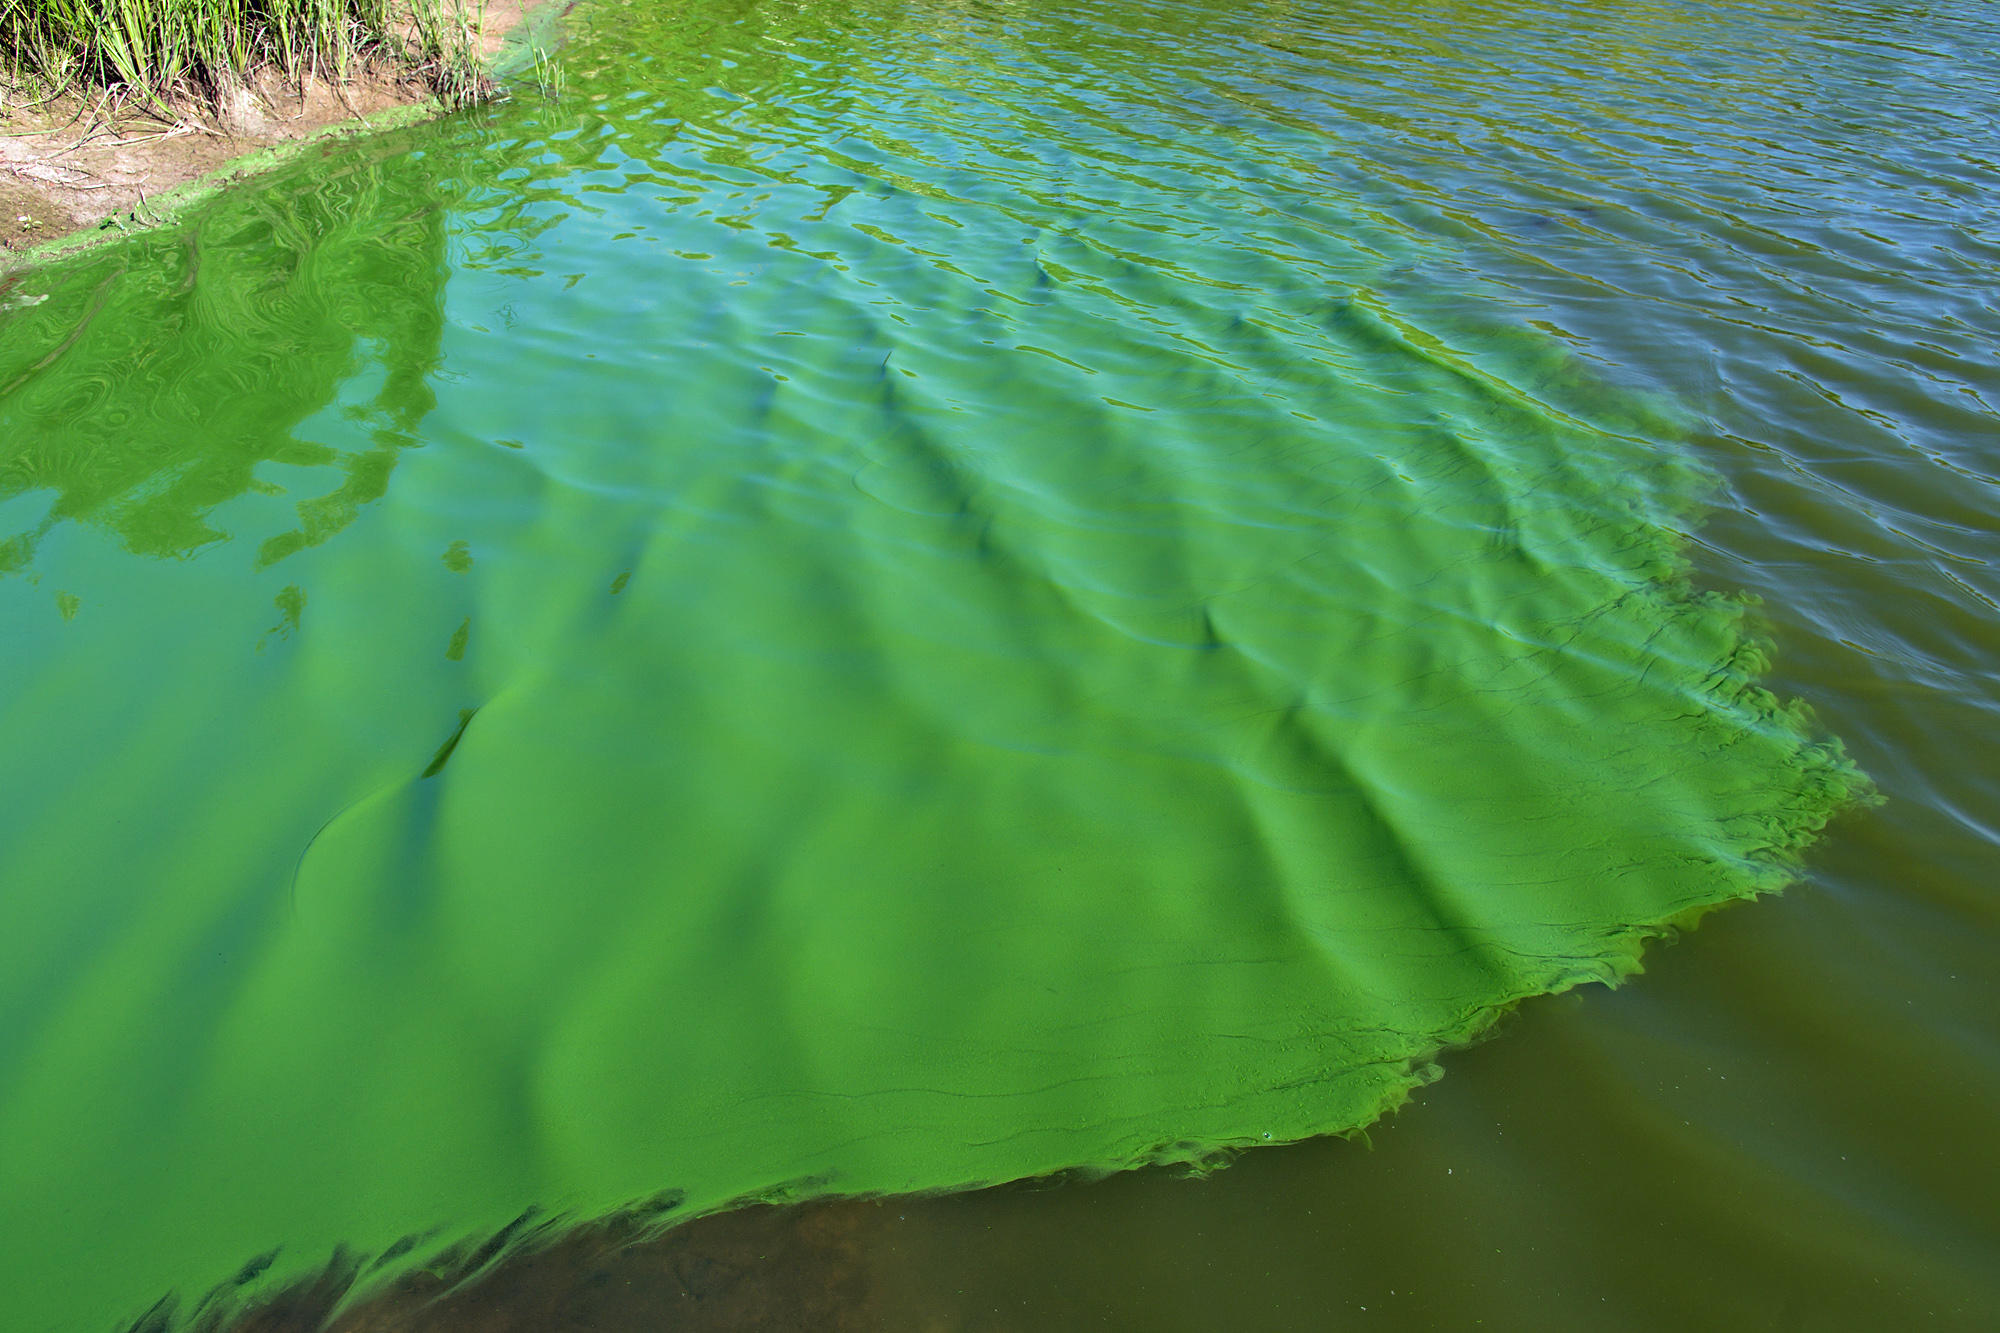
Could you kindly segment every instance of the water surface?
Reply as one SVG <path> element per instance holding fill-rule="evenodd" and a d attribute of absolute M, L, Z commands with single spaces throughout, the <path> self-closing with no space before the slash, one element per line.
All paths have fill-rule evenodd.
<path fill-rule="evenodd" d="M 1847 736 L 1896 803 L 1849 817 L 1849 847 L 1947 825 L 1918 889 L 1976 921 L 1992 794 L 1971 774 L 1946 796 L 1921 742 L 1990 715 L 1990 468 L 1980 470 L 1991 362 L 1990 64 L 1972 16 L 1916 62 L 1895 14 L 1698 8 L 1384 14 L 1315 6 L 605 5 L 580 13 L 562 92 L 325 153 L 185 220 L 16 283 L 0 338 L 7 751 L 0 1046 L 9 1243 L 0 1281 L 32 1327 L 87 1328 L 312 1270 L 338 1248 L 402 1265 L 533 1210 L 677 1218 L 742 1198 L 912 1191 L 1261 1150 L 1204 1185 L 1132 1183 L 1041 1196 L 963 1286 L 1002 1283 L 1026 1321 L 1208 1326 L 1248 1288 L 1303 1325 L 1362 1304 L 1348 1270 L 1135 1283 L 1175 1241 L 1053 1244 L 1162 1189 L 1174 1216 L 1249 1206 L 1251 1236 L 1324 1237 L 1295 1210 L 1364 1182 L 1341 1146 L 1261 1147 L 1362 1126 L 1434 1076 L 1431 1057 L 1522 997 L 1628 973 L 1648 934 L 1791 878 L 1802 843 L 1865 786 L 1831 735 Z M 1924 1244 L 1871 1251 L 1952 1317 L 1972 1309 L 1991 1226 L 1917 1176 Z M 1684 1047 L 1637 1033 L 1657 993 L 1671 1033 L 1712 991 L 1640 986 L 1587 1002 L 1607 1059 L 1674 1063 Z M 1504 1239 L 1439 1284 L 1419 1243 L 1386 1247 L 1426 1291 L 1487 1308 Z M 1393 1123 L 1421 1144 L 1382 1189 L 1385 1237 L 1447 1117 L 1419 1105 Z M 1574 1244 L 1585 1208 L 1485 1194 L 1473 1234 L 1542 1213 Z M 1005 1193 L 930 1207 L 916 1250 L 1016 1208 Z M 1560 1026 L 1491 1086 L 1564 1092 Z M 1632 1072 L 1572 1124 L 1678 1104 Z M 1811 925 L 1779 930 L 1741 975 L 1784 977 Z M 1768 692 L 1771 647 L 1821 718 Z"/>

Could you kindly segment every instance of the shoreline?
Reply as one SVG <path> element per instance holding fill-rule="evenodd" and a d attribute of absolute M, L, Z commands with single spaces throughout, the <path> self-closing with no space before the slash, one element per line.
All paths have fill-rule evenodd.
<path fill-rule="evenodd" d="M 336 83 L 310 75 L 294 87 L 270 71 L 259 72 L 206 124 L 187 117 L 171 125 L 152 112 L 102 113 L 104 95 L 72 93 L 24 113 L 11 106 L 0 108 L 0 272 L 13 271 L 173 219 L 185 208 L 238 182 L 258 177 L 314 146 L 427 121 L 451 110 L 439 97 L 385 64 L 370 62 Z M 530 65 L 546 47 L 545 36 L 576 0 L 484 0 L 474 35 L 475 55 L 487 76 L 503 81 Z"/>

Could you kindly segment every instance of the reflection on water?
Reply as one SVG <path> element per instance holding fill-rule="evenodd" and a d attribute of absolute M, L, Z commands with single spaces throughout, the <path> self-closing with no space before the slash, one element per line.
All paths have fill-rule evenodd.
<path fill-rule="evenodd" d="M 1993 140 L 1991 19 L 1812 6 L 1464 7 L 604 4 L 579 14 L 564 101 L 502 107 L 310 162 L 165 231 L 25 279 L 0 324 L 0 526 L 6 545 L 0 1053 L 7 1214 L 0 1284 L 32 1323 L 100 1328 L 151 1303 L 167 1326 L 303 1275 L 263 1326 L 315 1322 L 351 1284 L 390 1288 L 352 1327 L 529 1327 L 528 1317 L 954 1327 L 1309 1327 L 1377 1321 L 1880 1326 L 1916 1308 L 1971 1328 L 1993 1293 L 1989 876 L 2000 791 L 1955 748 L 1992 719 Z M 1093 1185 L 729 1214 L 626 1243 L 733 1197 L 917 1189 L 1214 1153 L 1358 1125 L 1429 1075 L 1425 1057 L 1518 997 L 1620 973 L 1642 928 L 1784 879 L 1790 854 L 1854 788 L 1837 754 L 1753 683 L 1765 655 L 1736 602 L 1692 591 L 1684 557 L 1704 497 L 1699 577 L 1758 592 L 1783 672 L 1892 798 L 1830 844 L 1814 888 L 1712 921 L 1636 987 L 1538 1007 L 1359 1145 L 1263 1148 L 1199 1184 L 1148 1171 Z M 669 1187 L 676 1207 L 563 1231 Z"/>
<path fill-rule="evenodd" d="M 400 451 L 417 443 L 417 429 L 436 401 L 429 381 L 439 365 L 444 229 L 429 175 L 391 141 L 308 164 L 292 190 L 228 193 L 184 228 L 144 235 L 107 256 L 58 268 L 32 304 L 6 314 L 0 385 L 0 503 L 32 496 L 40 516 L 0 538 L 0 572 L 31 569 L 37 544 L 58 522 L 86 522 L 109 529 L 135 554 L 183 558 L 233 535 L 216 527 L 216 508 L 242 493 L 283 494 L 272 472 L 328 468 L 302 475 L 293 528 L 264 536 L 259 557 L 265 564 L 327 539 L 384 492 Z M 335 402 L 347 427 L 338 446 L 300 434 L 300 424 Z M 253 267 L 232 259 L 248 249 L 262 257 Z"/>

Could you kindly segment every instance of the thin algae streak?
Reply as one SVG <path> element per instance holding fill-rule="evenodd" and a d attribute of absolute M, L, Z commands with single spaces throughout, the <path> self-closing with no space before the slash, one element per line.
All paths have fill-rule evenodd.
<path fill-rule="evenodd" d="M 713 6 L 665 16 L 606 8 L 615 38 L 579 33 L 573 94 L 352 147 L 41 275 L 0 325 L 0 587 L 11 643 L 0 669 L 0 1298 L 31 1329 L 101 1329 L 153 1307 L 168 1324 L 346 1255 L 388 1255 L 384 1276 L 535 1209 L 588 1217 L 677 1190 L 680 1217 L 745 1198 L 940 1190 L 1061 1172 L 1187 1161 L 1367 1125 L 1520 998 L 1630 974 L 1645 940 L 1717 903 L 1781 887 L 1813 832 L 1864 788 L 1836 745 L 1764 690 L 1741 603 L 1691 586 L 1681 544 L 1705 490 L 1669 409 L 1615 389 L 1473 293 L 1426 287 L 1433 245 L 1356 206 L 1297 155 L 1334 113 L 1306 96 L 1217 107 L 1190 79 L 1185 32 L 992 31 L 824 5 L 800 14 Z"/>

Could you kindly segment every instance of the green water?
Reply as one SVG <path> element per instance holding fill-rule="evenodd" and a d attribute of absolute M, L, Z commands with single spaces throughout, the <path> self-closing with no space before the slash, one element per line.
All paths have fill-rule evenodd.
<path fill-rule="evenodd" d="M 1859 734 L 1870 771 L 1905 772 L 1837 693 L 1800 676 L 1833 727 L 1765 690 L 1769 641 L 1815 663 L 1784 538 L 1867 507 L 1822 498 L 1734 562 L 1717 540 L 1765 477 L 1825 471 L 1866 493 L 1838 443 L 1879 422 L 1980 492 L 1978 339 L 1991 311 L 1919 277 L 1857 303 L 1869 258 L 1804 247 L 1769 215 L 1780 191 L 1693 155 L 1639 96 L 1690 50 L 1741 138 L 1767 127 L 1751 74 L 1798 37 L 1767 11 L 1620 11 L 1580 65 L 1556 13 L 1424 12 L 1422 33 L 1384 48 L 1366 12 L 1292 6 L 614 5 L 578 13 L 561 92 L 326 151 L 158 230 L 24 276 L 0 295 L 0 735 L 0 1300 L 22 1328 L 91 1329 L 314 1270 L 340 1247 L 397 1269 L 534 1209 L 582 1218 L 637 1204 L 671 1221 L 745 1198 L 925 1191 L 1261 1150 L 1199 1189 L 1251 1190 L 1279 1143 L 1362 1127 L 1434 1077 L 1432 1057 L 1522 998 L 1627 974 L 1650 934 L 1792 878 L 1804 843 L 1868 789 L 1829 733 Z M 1892 247 L 1897 200 L 1819 183 L 1815 241 Z M 1991 276 L 1991 248 L 1951 218 L 1905 247 Z M 1796 310 L 1751 314 L 1769 290 L 1863 340 L 1852 354 Z M 1976 497 L 1943 519 L 1983 540 Z M 1779 98 L 1788 126 L 1835 112 Z M 1946 660 L 1991 627 L 1972 609 Z M 1525 50 L 1560 76 L 1508 73 Z"/>

